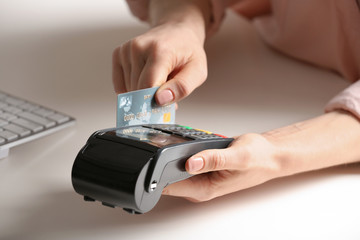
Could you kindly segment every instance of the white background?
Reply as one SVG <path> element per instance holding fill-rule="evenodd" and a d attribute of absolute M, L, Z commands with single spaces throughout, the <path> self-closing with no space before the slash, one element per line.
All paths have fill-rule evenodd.
<path fill-rule="evenodd" d="M 132 216 L 119 209 L 106 208 L 98 203 L 86 203 L 73 190 L 70 177 L 72 164 L 77 153 L 93 131 L 115 126 L 116 97 L 112 89 L 111 76 L 111 54 L 115 47 L 146 30 L 147 26 L 132 17 L 124 1 L 118 0 L 88 1 L 0 0 L 0 89 L 16 94 L 74 116 L 77 120 L 76 126 L 27 144 L 11 149 L 9 157 L 0 161 L 0 239 L 166 239 L 360 239 L 359 217 L 360 213 L 360 169 L 358 165 L 345 166 L 274 180 L 257 187 L 219 198 L 205 203 L 195 204 L 179 198 L 163 197 L 155 208 L 147 214 Z M 324 106 L 328 100 L 348 84 L 338 75 L 288 58 L 265 46 L 250 23 L 229 12 L 221 29 L 206 45 L 209 63 L 209 77 L 206 83 L 180 104 L 177 113 L 177 123 L 204 129 L 231 136 L 249 132 L 261 132 L 322 114 Z"/>

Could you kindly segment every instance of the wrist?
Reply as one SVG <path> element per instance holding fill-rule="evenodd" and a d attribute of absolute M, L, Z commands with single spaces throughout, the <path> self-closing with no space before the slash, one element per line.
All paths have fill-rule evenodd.
<path fill-rule="evenodd" d="M 294 174 L 296 169 L 298 169 L 298 165 L 297 167 L 295 163 L 299 163 L 300 162 L 294 160 L 293 153 L 286 147 L 287 143 L 280 138 L 278 135 L 277 129 L 275 130 L 263 133 L 262 134 L 263 137 L 269 142 L 272 147 L 273 151 L 272 152 L 271 158 L 270 158 L 272 162 L 276 167 L 275 177 L 281 177 L 290 175 Z M 277 134 L 274 134 L 274 132 L 277 132 Z"/>
<path fill-rule="evenodd" d="M 273 153 L 273 160 L 278 167 L 278 177 L 288 176 L 302 172 L 310 171 L 316 169 L 310 164 L 319 161 L 316 159 L 317 151 L 312 145 L 314 144 L 311 141 L 312 135 L 311 131 L 307 126 L 311 120 L 308 121 L 297 123 L 277 129 L 266 132 L 262 134 L 271 144 L 274 150 Z"/>
<path fill-rule="evenodd" d="M 334 111 L 309 120 L 293 124 L 282 128 L 267 132 L 262 134 L 274 147 L 276 153 L 274 157 L 279 167 L 279 173 L 283 176 L 309 171 L 330 167 L 343 164 L 355 162 L 360 160 L 360 149 L 358 140 L 360 137 L 360 125 L 359 120 L 352 115 L 344 111 Z"/>
<path fill-rule="evenodd" d="M 162 25 L 180 25 L 192 31 L 201 40 L 202 44 L 205 40 L 207 29 L 210 22 L 211 8 L 209 0 L 151 0 L 149 7 L 149 20 L 152 27 L 156 27 Z"/>

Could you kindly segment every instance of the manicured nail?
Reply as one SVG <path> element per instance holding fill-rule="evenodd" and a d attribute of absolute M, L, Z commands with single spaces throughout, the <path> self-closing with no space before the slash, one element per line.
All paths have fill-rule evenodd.
<path fill-rule="evenodd" d="M 174 96 L 171 90 L 167 89 L 162 91 L 157 95 L 157 103 L 160 105 L 164 105 L 170 103 L 174 100 Z"/>
<path fill-rule="evenodd" d="M 195 158 L 190 158 L 188 161 L 188 171 L 191 172 L 196 172 L 200 170 L 204 167 L 204 159 L 201 157 L 193 157 Z"/>

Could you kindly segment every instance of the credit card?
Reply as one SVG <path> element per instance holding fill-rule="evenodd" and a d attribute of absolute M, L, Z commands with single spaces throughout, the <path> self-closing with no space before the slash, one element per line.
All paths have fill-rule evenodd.
<path fill-rule="evenodd" d="M 143 124 L 175 124 L 175 104 L 171 104 L 166 106 L 159 106 L 156 104 L 154 96 L 159 87 L 149 88 L 125 93 L 121 94 L 118 94 L 117 101 L 117 118 L 116 127 L 120 127 L 136 125 Z"/>

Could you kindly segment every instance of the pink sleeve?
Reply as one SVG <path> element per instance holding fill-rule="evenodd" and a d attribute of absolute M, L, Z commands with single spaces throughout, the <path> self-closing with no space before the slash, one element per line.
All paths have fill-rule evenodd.
<path fill-rule="evenodd" d="M 334 97 L 325 107 L 325 111 L 328 112 L 338 109 L 342 109 L 346 110 L 350 112 L 360 119 L 360 80 L 358 80 L 358 81 L 354 83 Z"/>
<path fill-rule="evenodd" d="M 234 2 L 234 0 L 209 0 L 210 3 L 212 8 L 211 25 L 209 26 L 208 33 L 206 34 L 210 35 L 217 31 L 224 17 L 226 7 L 232 2 Z M 148 19 L 148 14 L 149 0 L 126 0 L 129 7 L 133 15 L 134 15 L 143 21 L 147 21 Z"/>

